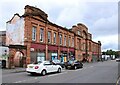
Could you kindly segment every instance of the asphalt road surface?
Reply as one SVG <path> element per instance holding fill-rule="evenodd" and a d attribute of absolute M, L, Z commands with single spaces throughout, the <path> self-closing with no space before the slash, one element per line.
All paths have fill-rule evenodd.
<path fill-rule="evenodd" d="M 108 61 L 92 63 L 88 63 L 90 64 L 85 63 L 82 69 L 72 70 L 68 70 L 62 69 L 64 70 L 60 73 L 55 73 L 47 74 L 46 76 L 42 76 L 38 75 L 33 76 L 26 72 L 17 73 L 3 74 L 2 75 L 2 83 L 116 83 L 118 78 L 118 62 L 117 62 L 114 60 L 110 60 Z"/>

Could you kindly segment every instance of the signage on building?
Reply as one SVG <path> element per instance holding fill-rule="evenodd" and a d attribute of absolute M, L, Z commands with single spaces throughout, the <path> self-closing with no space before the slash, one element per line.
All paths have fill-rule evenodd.
<path fill-rule="evenodd" d="M 30 51 L 34 51 L 34 48 L 30 48 Z"/>

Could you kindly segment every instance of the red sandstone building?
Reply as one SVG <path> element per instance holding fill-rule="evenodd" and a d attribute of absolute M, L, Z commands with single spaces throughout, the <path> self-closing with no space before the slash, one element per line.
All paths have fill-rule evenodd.
<path fill-rule="evenodd" d="M 21 17 L 19 14 L 15 14 L 11 20 L 7 22 L 6 39 L 6 44 L 9 48 L 9 67 L 11 68 L 17 66 L 26 66 L 26 65 L 35 61 L 46 60 L 60 59 L 61 61 L 66 62 L 71 58 L 77 59 L 77 60 L 81 61 L 85 60 L 89 62 L 93 61 L 94 60 L 98 60 L 101 55 L 101 44 L 99 40 L 96 44 L 96 42 L 92 41 L 92 33 L 91 35 L 88 31 L 88 28 L 83 24 L 79 23 L 76 25 L 72 26 L 72 28 L 70 29 L 65 28 L 61 26 L 59 26 L 53 23 L 48 20 L 48 16 L 46 13 L 39 9 L 38 8 L 27 5 L 25 7 L 25 12 Z"/>

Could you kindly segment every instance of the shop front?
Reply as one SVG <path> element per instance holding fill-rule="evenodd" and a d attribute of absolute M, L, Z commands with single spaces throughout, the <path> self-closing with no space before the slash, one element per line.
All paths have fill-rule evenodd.
<path fill-rule="evenodd" d="M 48 54 L 49 60 L 59 59 L 58 58 L 58 47 L 56 46 L 48 46 Z"/>
<path fill-rule="evenodd" d="M 37 55 L 37 62 L 41 61 L 45 61 L 45 52 L 38 52 Z"/>
<path fill-rule="evenodd" d="M 67 62 L 68 58 L 67 56 L 67 52 L 62 52 L 60 56 L 61 63 L 62 62 Z"/>
<path fill-rule="evenodd" d="M 45 48 L 46 46 L 45 45 L 37 44 L 33 44 L 32 43 L 31 48 L 30 52 L 31 50 L 30 55 L 31 60 L 30 58 L 32 64 L 34 62 L 44 61 L 46 59 L 45 56 Z"/>
<path fill-rule="evenodd" d="M 75 52 L 74 48 L 69 48 L 69 59 L 75 60 L 76 59 L 75 56 Z"/>
<path fill-rule="evenodd" d="M 61 51 L 60 58 L 61 62 L 67 62 L 69 58 L 68 48 L 64 47 L 60 47 L 60 53 Z"/>

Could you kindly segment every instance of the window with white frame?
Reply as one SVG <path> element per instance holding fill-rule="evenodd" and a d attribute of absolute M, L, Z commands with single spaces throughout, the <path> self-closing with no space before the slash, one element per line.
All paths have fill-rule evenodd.
<path fill-rule="evenodd" d="M 42 28 L 40 28 L 40 42 L 43 42 L 44 38 L 44 29 Z"/>
<path fill-rule="evenodd" d="M 48 43 L 51 43 L 51 33 L 52 32 L 48 31 Z"/>
<path fill-rule="evenodd" d="M 64 46 L 66 46 L 66 36 L 64 36 Z"/>
<path fill-rule="evenodd" d="M 54 44 L 56 44 L 56 33 L 54 31 Z"/>
<path fill-rule="evenodd" d="M 80 35 L 80 31 L 78 31 L 78 35 Z"/>
<path fill-rule="evenodd" d="M 32 29 L 32 40 L 35 41 L 36 39 L 36 27 L 33 26 Z"/>
<path fill-rule="evenodd" d="M 62 34 L 59 35 L 60 41 L 60 45 L 62 45 Z"/>

